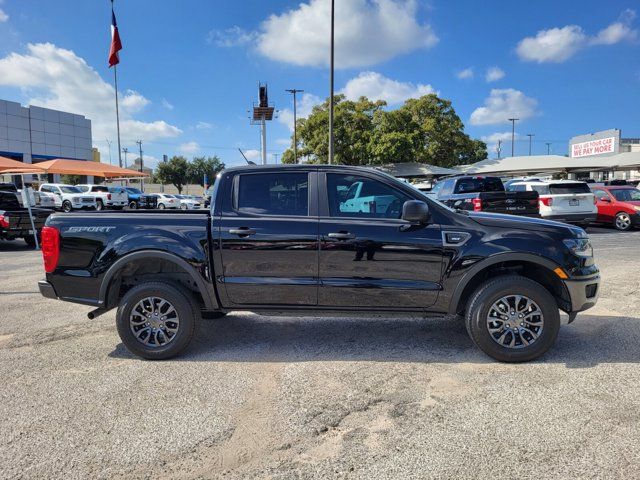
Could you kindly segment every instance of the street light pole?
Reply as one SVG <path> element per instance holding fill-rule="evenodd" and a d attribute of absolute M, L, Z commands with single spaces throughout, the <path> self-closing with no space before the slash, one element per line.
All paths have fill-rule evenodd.
<path fill-rule="evenodd" d="M 546 144 L 547 148 L 547 155 L 550 155 L 550 147 L 552 143 L 551 142 L 547 142 Z"/>
<path fill-rule="evenodd" d="M 108 143 L 109 159 L 110 165 L 112 165 L 111 147 L 111 143 L 113 143 L 108 139 L 106 139 L 107 145 Z"/>
<path fill-rule="evenodd" d="M 519 120 L 519 118 L 509 118 L 508 120 L 512 122 L 512 145 L 511 154 L 512 158 L 514 156 L 515 148 L 515 122 Z"/>
<path fill-rule="evenodd" d="M 527 134 L 527 135 L 529 138 L 529 156 L 533 155 L 532 154 L 532 137 L 536 135 L 534 134 Z"/>
<path fill-rule="evenodd" d="M 334 116 L 334 30 L 335 16 L 334 14 L 335 0 L 331 0 L 331 19 L 330 36 L 331 34 L 330 43 L 330 94 L 329 117 L 329 134 L 328 157 L 328 163 L 333 164 L 334 148 L 334 139 L 333 126 Z"/>
<path fill-rule="evenodd" d="M 295 163 L 298 164 L 297 147 L 297 99 L 296 94 L 299 93 L 304 92 L 304 90 L 298 89 L 287 89 L 286 91 L 293 94 L 293 100 L 294 122 L 294 155 Z"/>
<path fill-rule="evenodd" d="M 143 157 L 142 144 L 142 140 L 137 140 L 136 143 L 139 147 L 140 165 L 140 170 L 139 168 L 140 173 L 143 173 Z M 143 178 L 141 175 L 140 182 L 141 189 L 144 193 L 144 189 Z"/>
<path fill-rule="evenodd" d="M 124 166 L 124 168 L 127 168 L 127 155 L 128 151 L 129 151 L 127 147 L 122 147 L 122 151 L 125 155 Z"/>

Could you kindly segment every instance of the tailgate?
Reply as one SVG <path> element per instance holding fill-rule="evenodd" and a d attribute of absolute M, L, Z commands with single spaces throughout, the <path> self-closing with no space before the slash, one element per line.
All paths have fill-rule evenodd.
<path fill-rule="evenodd" d="M 13 231 L 26 231 L 31 233 L 32 228 L 27 209 L 19 211 L 11 211 L 5 212 L 5 218 L 9 218 L 9 229 Z M 50 211 L 38 209 L 32 209 L 32 213 L 34 225 L 39 232 L 44 225 L 48 217 L 51 213 Z"/>
<path fill-rule="evenodd" d="M 588 193 L 579 193 L 575 194 L 550 195 L 553 201 L 553 213 L 556 214 L 589 213 L 594 212 L 596 208 L 594 202 L 594 194 Z"/>
<path fill-rule="evenodd" d="M 479 195 L 482 202 L 482 211 L 497 213 L 504 213 L 520 215 L 537 215 L 539 212 L 538 197 L 538 193 L 534 191 L 528 191 L 524 192 L 484 192 Z"/>

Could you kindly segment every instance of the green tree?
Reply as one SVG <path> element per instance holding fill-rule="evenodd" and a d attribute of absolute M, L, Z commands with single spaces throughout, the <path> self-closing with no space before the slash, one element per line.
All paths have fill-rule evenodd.
<path fill-rule="evenodd" d="M 186 158 L 182 156 L 173 156 L 168 162 L 160 162 L 156 170 L 155 178 L 163 184 L 173 184 L 179 192 L 181 194 L 183 186 L 189 181 L 189 164 Z"/>
<path fill-rule="evenodd" d="M 79 175 L 76 175 L 64 174 L 62 175 L 61 176 L 61 180 L 63 184 L 76 185 L 81 183 L 83 177 Z"/>
<path fill-rule="evenodd" d="M 204 186 L 204 176 L 207 175 L 210 184 L 212 184 L 218 172 L 222 171 L 225 167 L 225 164 L 216 156 L 210 157 L 206 157 L 194 157 L 192 162 L 189 163 L 189 169 L 188 171 L 189 181 Z"/>
<path fill-rule="evenodd" d="M 486 145 L 482 141 L 471 139 L 464 131 L 464 125 L 455 112 L 450 101 L 431 94 L 415 99 L 407 100 L 403 106 L 395 110 L 385 110 L 386 103 L 382 101 L 373 102 L 362 96 L 357 102 L 346 100 L 342 94 L 335 97 L 334 112 L 334 163 L 357 165 L 414 162 L 426 163 L 447 167 L 465 163 L 471 163 L 487 158 Z M 308 118 L 298 120 L 299 155 L 311 163 L 326 163 L 328 155 L 328 100 L 315 107 Z M 291 147 L 283 153 L 283 163 L 294 163 L 293 152 Z"/>

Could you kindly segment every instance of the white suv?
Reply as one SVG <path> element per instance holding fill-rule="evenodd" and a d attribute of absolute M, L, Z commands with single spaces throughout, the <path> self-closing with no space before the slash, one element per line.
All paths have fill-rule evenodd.
<path fill-rule="evenodd" d="M 586 182 L 563 180 L 550 180 L 552 181 L 514 182 L 507 186 L 507 191 L 537 191 L 539 195 L 539 211 L 541 218 L 560 221 L 567 223 L 578 224 L 584 228 L 596 220 L 597 214 L 596 198 Z"/>
<path fill-rule="evenodd" d="M 95 195 L 96 199 L 96 206 L 97 210 L 101 210 L 105 208 L 122 209 L 128 204 L 128 196 L 123 189 L 112 189 L 103 185 L 96 185 L 87 184 L 83 185 L 77 185 L 83 192 Z"/>
<path fill-rule="evenodd" d="M 96 196 L 84 193 L 76 186 L 61 184 L 41 184 L 39 190 L 39 191 L 53 194 L 54 198 L 55 208 L 63 210 L 65 212 L 69 212 L 75 209 L 96 209 Z"/>

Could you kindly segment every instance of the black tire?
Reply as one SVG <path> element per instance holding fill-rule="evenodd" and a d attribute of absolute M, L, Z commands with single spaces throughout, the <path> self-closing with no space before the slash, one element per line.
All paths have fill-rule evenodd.
<path fill-rule="evenodd" d="M 35 248 L 36 244 L 35 240 L 33 236 L 34 235 L 30 235 L 26 237 L 23 237 L 24 240 L 27 245 L 32 248 Z M 38 234 L 38 241 L 40 241 L 40 237 Z"/>
<path fill-rule="evenodd" d="M 625 212 L 619 212 L 616 216 L 614 222 L 614 226 L 617 230 L 622 231 L 629 231 L 632 227 L 632 223 L 631 218 L 629 214 Z"/>
<path fill-rule="evenodd" d="M 555 299 L 542 285 L 530 279 L 515 275 L 507 275 L 483 283 L 472 295 L 465 316 L 465 322 L 469 335 L 477 347 L 492 358 L 504 362 L 522 362 L 536 359 L 548 351 L 555 342 L 560 328 L 560 317 L 558 307 Z M 487 319 L 492 305 L 501 298 L 510 295 L 524 295 L 537 304 L 544 317 L 544 323 L 541 335 L 529 345 L 518 348 L 509 348 L 498 343 L 490 334 Z"/>
<path fill-rule="evenodd" d="M 161 203 L 157 205 L 157 208 L 160 209 L 165 209 L 165 205 L 162 203 Z"/>
<path fill-rule="evenodd" d="M 140 357 L 151 360 L 158 360 L 167 359 L 178 355 L 186 349 L 192 338 L 201 316 L 200 309 L 189 292 L 180 286 L 171 283 L 161 282 L 147 282 L 134 287 L 124 295 L 117 310 L 116 318 L 117 330 L 122 341 L 130 352 Z M 136 304 L 147 297 L 154 297 L 168 301 L 175 309 L 179 317 L 179 325 L 174 338 L 164 345 L 158 346 L 146 345 L 135 337 L 130 326 L 129 318 Z"/>
<path fill-rule="evenodd" d="M 102 201 L 103 200 L 97 200 L 95 209 L 98 211 L 100 211 L 104 209 L 104 205 Z"/>
<path fill-rule="evenodd" d="M 62 208 L 63 212 L 68 213 L 72 211 L 72 204 L 68 201 L 64 201 L 62 205 Z"/>
<path fill-rule="evenodd" d="M 130 210 L 131 209 L 134 210 L 138 209 L 138 205 L 137 202 L 133 201 L 131 201 L 128 206 Z"/>

